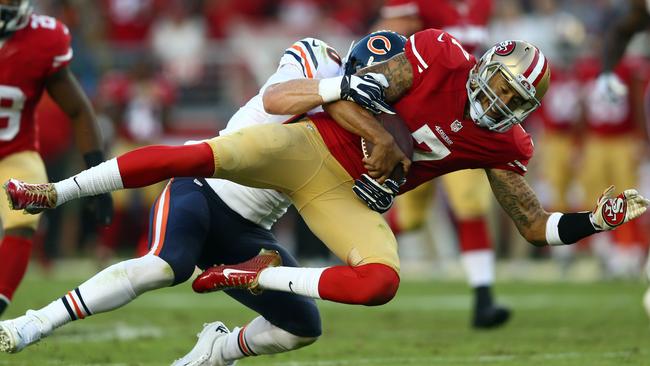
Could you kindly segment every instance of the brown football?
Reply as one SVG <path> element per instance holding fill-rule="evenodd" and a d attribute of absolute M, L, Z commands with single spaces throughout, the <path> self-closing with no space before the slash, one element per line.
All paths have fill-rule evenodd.
<path fill-rule="evenodd" d="M 397 144 L 407 157 L 412 159 L 414 149 L 413 138 L 404 121 L 396 114 L 392 115 L 392 114 L 381 113 L 375 117 L 392 136 Z M 361 147 L 364 157 L 368 157 L 371 155 L 374 144 L 361 137 Z M 402 165 L 398 164 L 391 174 L 390 178 L 399 181 L 405 177 Z"/>

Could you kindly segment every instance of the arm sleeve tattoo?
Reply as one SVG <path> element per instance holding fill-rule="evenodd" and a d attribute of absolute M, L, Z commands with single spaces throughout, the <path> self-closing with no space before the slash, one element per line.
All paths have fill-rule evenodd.
<path fill-rule="evenodd" d="M 549 214 L 545 212 L 531 187 L 529 186 L 524 177 L 514 172 L 500 169 L 486 169 L 486 173 L 494 195 L 501 206 L 511 218 L 521 233 L 527 232 L 535 228 L 539 229 L 544 227 Z"/>
<path fill-rule="evenodd" d="M 385 100 L 389 103 L 393 103 L 401 98 L 405 94 L 407 93 L 411 86 L 413 81 L 413 71 L 410 63 L 403 52 L 388 60 L 362 69 L 357 73 L 364 74 L 371 72 L 383 74 L 388 79 L 389 86 L 385 91 Z"/>

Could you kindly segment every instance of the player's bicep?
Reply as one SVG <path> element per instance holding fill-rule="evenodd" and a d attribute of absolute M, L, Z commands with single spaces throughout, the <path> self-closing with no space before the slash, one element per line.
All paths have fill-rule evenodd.
<path fill-rule="evenodd" d="M 413 84 L 413 70 L 411 64 L 403 52 L 386 61 L 364 68 L 357 73 L 360 74 L 365 74 L 371 72 L 383 74 L 387 79 L 389 86 L 385 91 L 385 99 L 387 103 L 392 103 L 398 100 L 404 95 L 406 94 Z"/>
<path fill-rule="evenodd" d="M 548 215 L 542 207 L 535 193 L 522 175 L 512 171 L 501 169 L 485 169 L 491 188 L 496 199 L 513 221 L 522 235 L 529 241 L 533 242 L 545 238 L 545 226 Z"/>

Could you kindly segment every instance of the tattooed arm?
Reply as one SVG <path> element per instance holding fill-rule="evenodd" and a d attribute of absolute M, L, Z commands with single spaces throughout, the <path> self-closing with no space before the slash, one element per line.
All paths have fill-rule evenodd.
<path fill-rule="evenodd" d="M 540 203 L 537 198 L 535 193 L 522 176 L 514 172 L 500 169 L 485 169 L 486 173 L 494 195 L 502 207 L 511 218 L 522 236 L 533 245 L 540 246 L 546 245 L 546 223 L 550 215 L 542 208 Z"/>
<path fill-rule="evenodd" d="M 360 74 L 365 74 L 371 72 L 383 74 L 387 79 L 389 86 L 385 91 L 385 101 L 389 103 L 393 103 L 400 99 L 403 95 L 407 93 L 411 86 L 413 81 L 413 71 L 410 63 L 403 52 L 398 54 L 386 61 L 364 68 L 357 73 Z"/>

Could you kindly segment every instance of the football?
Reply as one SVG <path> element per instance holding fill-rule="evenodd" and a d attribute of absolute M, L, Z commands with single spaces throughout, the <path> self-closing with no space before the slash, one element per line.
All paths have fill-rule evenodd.
<path fill-rule="evenodd" d="M 396 114 L 391 114 L 382 113 L 376 116 L 376 118 L 393 137 L 396 143 L 406 156 L 412 159 L 414 149 L 413 138 L 404 121 Z M 375 145 L 361 137 L 361 147 L 363 155 L 367 158 L 372 154 L 372 150 Z M 394 180 L 399 181 L 405 178 L 404 170 L 401 164 L 398 164 L 391 174 L 390 178 Z"/>

